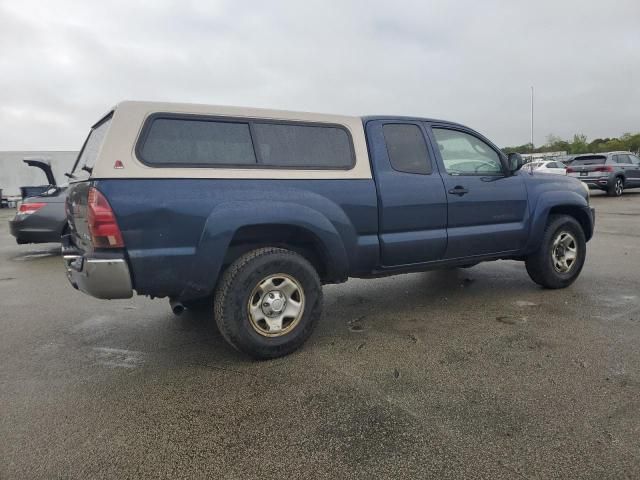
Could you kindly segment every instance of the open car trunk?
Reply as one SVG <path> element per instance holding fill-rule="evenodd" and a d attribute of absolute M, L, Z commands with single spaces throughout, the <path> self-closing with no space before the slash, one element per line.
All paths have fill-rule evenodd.
<path fill-rule="evenodd" d="M 45 174 L 48 184 L 37 186 L 20 186 L 21 196 L 23 200 L 30 197 L 38 196 L 48 190 L 53 186 L 57 186 L 57 184 L 49 161 L 42 159 L 32 159 L 26 158 L 22 161 L 29 166 L 35 167 L 41 169 Z"/>

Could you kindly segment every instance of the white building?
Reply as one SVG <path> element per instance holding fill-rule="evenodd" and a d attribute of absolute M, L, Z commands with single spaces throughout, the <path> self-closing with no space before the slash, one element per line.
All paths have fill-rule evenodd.
<path fill-rule="evenodd" d="M 44 173 L 38 168 L 30 167 L 23 163 L 23 158 L 37 158 L 49 160 L 57 183 L 61 185 L 67 183 L 68 179 L 63 173 L 70 172 L 72 168 L 78 153 L 77 151 L 0 151 L 0 187 L 3 197 L 7 197 L 20 196 L 20 186 L 28 186 L 47 185 L 47 180 Z"/>

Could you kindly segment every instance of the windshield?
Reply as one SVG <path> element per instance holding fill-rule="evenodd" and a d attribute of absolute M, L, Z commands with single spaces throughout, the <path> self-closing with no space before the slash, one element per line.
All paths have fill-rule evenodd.
<path fill-rule="evenodd" d="M 91 168 L 93 167 L 111 122 L 113 112 L 111 112 L 93 127 L 80 153 L 75 165 L 72 173 L 75 172 L 85 166 Z"/>

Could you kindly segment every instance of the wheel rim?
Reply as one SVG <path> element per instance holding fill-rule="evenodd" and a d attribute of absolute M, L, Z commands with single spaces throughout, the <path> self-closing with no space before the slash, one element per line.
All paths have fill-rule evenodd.
<path fill-rule="evenodd" d="M 578 246 L 575 237 L 570 233 L 563 231 L 558 234 L 555 239 L 552 246 L 552 258 L 554 269 L 560 273 L 568 273 L 574 266 L 578 257 Z"/>
<path fill-rule="evenodd" d="M 269 337 L 276 337 L 285 335 L 294 329 L 300 322 L 304 309 L 304 292 L 299 282 L 288 274 L 279 273 L 268 276 L 259 282 L 253 290 L 249 298 L 247 310 L 251 326 L 258 334 Z"/>
<path fill-rule="evenodd" d="M 623 192 L 623 183 L 621 179 L 617 179 L 615 185 L 615 192 L 617 195 L 621 195 Z"/>

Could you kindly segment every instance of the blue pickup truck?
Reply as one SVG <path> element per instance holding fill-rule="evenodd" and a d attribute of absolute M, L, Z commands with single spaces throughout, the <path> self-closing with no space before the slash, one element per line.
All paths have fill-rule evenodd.
<path fill-rule="evenodd" d="M 70 233 L 63 237 L 63 253 L 68 279 L 74 287 L 97 298 L 114 299 L 141 295 L 169 298 L 174 312 L 204 306 L 209 309 L 224 337 L 233 347 L 256 358 L 272 358 L 293 352 L 309 337 L 322 312 L 322 284 L 345 282 L 350 277 L 367 278 L 443 268 L 466 267 L 485 261 L 504 259 L 523 261 L 532 280 L 545 288 L 565 288 L 577 278 L 585 261 L 587 243 L 594 231 L 594 211 L 589 205 L 589 190 L 576 179 L 521 170 L 522 160 L 517 154 L 505 155 L 484 136 L 458 123 L 424 118 L 389 116 L 357 117 L 202 105 L 123 101 L 93 126 L 74 166 L 66 207 Z"/>

